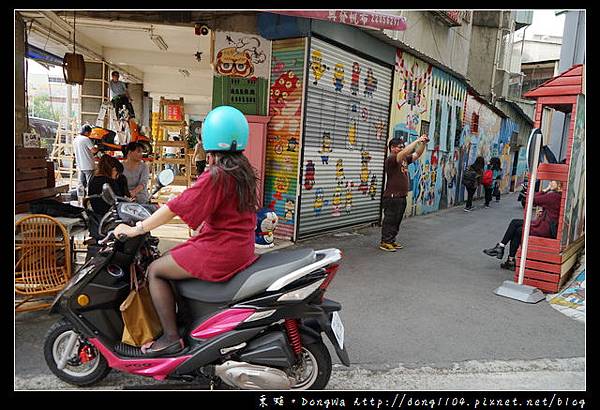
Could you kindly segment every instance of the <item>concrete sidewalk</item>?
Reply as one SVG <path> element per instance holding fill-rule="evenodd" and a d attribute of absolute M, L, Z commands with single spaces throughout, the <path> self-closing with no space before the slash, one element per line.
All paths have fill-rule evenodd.
<path fill-rule="evenodd" d="M 467 214 L 459 207 L 404 220 L 398 239 L 405 247 L 393 254 L 378 250 L 380 228 L 369 228 L 355 232 L 356 236 L 337 238 L 333 235 L 304 242 L 299 246 L 319 248 L 338 247 L 344 252 L 344 261 L 326 296 L 343 304 L 341 315 L 345 325 L 347 345 L 352 363 L 367 368 L 382 369 L 400 366 L 417 367 L 425 365 L 443 367 L 453 363 L 471 360 L 522 360 L 585 357 L 585 325 L 559 313 L 545 301 L 533 305 L 497 296 L 493 292 L 504 280 L 512 279 L 514 273 L 500 268 L 500 261 L 481 252 L 499 242 L 511 218 L 522 218 L 523 211 L 514 194 L 504 196 L 499 204 L 492 202 L 492 209 L 482 208 L 482 201 L 475 201 L 475 211 Z"/>

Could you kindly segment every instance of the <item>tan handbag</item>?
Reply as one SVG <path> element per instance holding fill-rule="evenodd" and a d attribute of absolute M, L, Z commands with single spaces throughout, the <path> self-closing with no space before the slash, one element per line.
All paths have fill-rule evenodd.
<path fill-rule="evenodd" d="M 121 305 L 120 308 L 124 325 L 122 340 L 123 343 L 134 346 L 140 346 L 154 339 L 161 334 L 162 330 L 161 324 L 153 304 L 149 290 L 145 282 L 141 285 L 138 283 L 136 269 L 133 263 L 130 268 L 131 285 L 131 290 L 129 295 Z"/>

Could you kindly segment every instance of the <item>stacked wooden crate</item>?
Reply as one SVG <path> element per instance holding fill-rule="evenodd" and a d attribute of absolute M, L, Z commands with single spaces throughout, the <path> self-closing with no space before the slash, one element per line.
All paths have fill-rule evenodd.
<path fill-rule="evenodd" d="M 29 212 L 29 203 L 40 199 L 53 197 L 62 192 L 67 192 L 69 188 L 68 184 L 59 187 L 55 187 L 54 172 L 54 166 L 52 162 L 46 160 L 47 152 L 45 148 L 28 148 L 16 147 L 15 162 L 15 213 Z"/>

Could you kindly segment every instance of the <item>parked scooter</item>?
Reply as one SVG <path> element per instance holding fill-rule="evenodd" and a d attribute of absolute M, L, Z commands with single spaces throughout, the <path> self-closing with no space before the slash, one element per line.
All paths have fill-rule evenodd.
<path fill-rule="evenodd" d="M 212 387 L 219 387 L 222 382 L 231 387 L 243 389 L 323 389 L 328 383 L 332 368 L 331 357 L 321 335 L 326 333 L 343 365 L 349 366 L 349 359 L 344 342 L 344 328 L 339 316 L 341 304 L 323 297 L 337 271 L 343 254 L 337 249 L 278 251 L 265 254 L 254 264 L 227 282 L 217 283 L 192 279 L 173 282 L 177 297 L 177 322 L 187 347 L 176 355 L 146 358 L 139 348 L 121 343 L 123 324 L 119 308 L 130 292 L 130 272 L 143 275 L 150 263 L 161 255 L 158 250 L 159 240 L 149 234 L 132 238 L 115 238 L 112 230 L 120 223 L 133 224 L 150 216 L 149 212 L 140 205 L 115 196 L 107 183 L 103 188 L 102 198 L 112 206 L 100 222 L 99 231 L 104 237 L 99 243 L 103 248 L 79 270 L 55 300 L 50 312 L 63 317 L 49 329 L 44 342 L 44 356 L 51 371 L 62 380 L 78 386 L 88 386 L 99 382 L 113 369 L 162 380 L 166 379 L 192 381 L 208 379 Z M 158 178 L 166 185 L 173 176 L 171 170 L 164 170 Z"/>
<path fill-rule="evenodd" d="M 118 120 L 122 132 L 128 125 L 130 137 L 129 141 L 120 141 L 115 131 L 100 127 L 93 127 L 90 137 L 95 143 L 101 151 L 121 151 L 128 142 L 140 142 L 143 146 L 143 152 L 149 155 L 152 151 L 151 138 L 143 134 L 134 118 L 130 118 L 129 113 L 124 103 L 120 103 L 121 107 L 118 113 Z"/>

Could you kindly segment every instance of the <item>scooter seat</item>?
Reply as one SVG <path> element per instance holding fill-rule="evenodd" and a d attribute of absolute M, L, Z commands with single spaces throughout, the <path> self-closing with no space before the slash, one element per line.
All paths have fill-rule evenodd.
<path fill-rule="evenodd" d="M 312 263 L 317 259 L 314 249 L 298 249 L 287 251 L 275 251 L 264 254 L 251 266 L 235 275 L 232 279 L 226 282 L 210 282 L 192 279 L 177 281 L 173 282 L 178 292 L 182 297 L 208 303 L 236 302 L 266 290 L 274 281 L 292 272 Z"/>

